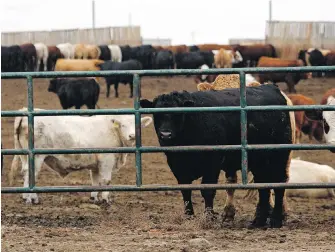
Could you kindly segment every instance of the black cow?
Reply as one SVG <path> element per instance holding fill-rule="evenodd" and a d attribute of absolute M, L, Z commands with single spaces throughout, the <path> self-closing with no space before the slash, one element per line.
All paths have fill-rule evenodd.
<path fill-rule="evenodd" d="M 24 56 L 21 48 L 17 45 L 12 45 L 14 46 L 2 46 L 1 49 L 1 71 L 6 72 L 18 72 L 23 71 L 25 70 L 24 65 Z"/>
<path fill-rule="evenodd" d="M 206 62 L 204 58 L 200 53 L 201 52 L 184 52 L 182 53 L 176 53 L 175 56 L 176 68 L 179 69 L 196 69 L 200 67 L 205 64 L 206 64 Z M 209 67 L 211 66 L 210 64 Z"/>
<path fill-rule="evenodd" d="M 10 60 L 11 62 L 10 52 L 9 48 L 6 46 L 1 46 L 1 72 L 10 72 Z"/>
<path fill-rule="evenodd" d="M 99 59 L 101 60 L 108 61 L 106 60 L 111 60 L 111 52 L 108 46 L 106 45 L 100 45 L 98 46 L 101 52 Z"/>
<path fill-rule="evenodd" d="M 204 57 L 205 63 L 205 64 L 211 68 L 214 66 L 214 53 L 211 51 L 199 51 L 198 53 Z"/>
<path fill-rule="evenodd" d="M 315 49 L 310 51 L 304 50 L 300 50 L 298 54 L 298 59 L 300 59 L 304 62 L 305 66 L 309 65 L 314 66 L 326 66 L 326 59 L 323 55 L 322 52 L 317 49 Z M 313 77 L 320 77 L 322 76 L 322 72 L 313 72 Z"/>
<path fill-rule="evenodd" d="M 131 47 L 128 45 L 124 45 L 126 46 L 120 46 L 120 48 L 122 55 L 122 61 L 126 61 L 131 59 Z"/>
<path fill-rule="evenodd" d="M 155 69 L 173 69 L 174 67 L 174 56 L 172 52 L 173 51 L 167 50 L 160 50 L 162 51 L 158 51 L 155 57 L 154 66 Z"/>
<path fill-rule="evenodd" d="M 96 107 L 100 92 L 100 87 L 94 78 L 78 78 L 76 79 L 64 78 L 51 79 L 48 89 L 49 92 L 52 92 L 58 95 L 61 105 L 63 109 L 67 109 L 71 107 L 75 106 L 76 109 L 80 109 L 82 105 L 86 105 L 88 109 L 93 109 Z"/>
<path fill-rule="evenodd" d="M 141 45 L 143 46 L 131 47 L 131 59 L 134 59 L 139 61 L 140 62 L 141 62 L 143 70 L 144 69 L 153 69 L 155 56 L 156 54 L 156 49 L 151 45 Z"/>
<path fill-rule="evenodd" d="M 189 51 L 192 52 L 200 51 L 199 47 L 195 45 L 191 45 L 193 46 L 189 46 Z"/>
<path fill-rule="evenodd" d="M 240 112 L 200 112 L 198 113 L 159 113 L 153 115 L 156 133 L 161 146 L 223 145 L 241 145 Z M 237 180 L 236 173 L 241 167 L 241 151 L 203 151 L 201 152 L 165 152 L 168 164 L 179 184 L 190 184 L 195 180 L 201 177 L 204 184 L 217 184 L 220 170 L 225 171 L 227 181 L 231 183 Z M 248 123 L 247 128 L 249 144 L 292 144 L 294 131 L 291 127 L 289 111 L 249 111 L 248 116 Z M 186 91 L 160 95 L 151 102 L 145 99 L 140 101 L 141 107 L 146 108 L 187 107 L 240 106 L 240 89 L 226 89 L 219 91 L 201 91 L 190 93 Z M 248 168 L 252 173 L 257 183 L 271 183 L 287 182 L 288 178 L 287 167 L 291 150 L 259 150 L 248 152 Z M 247 106 L 287 105 L 287 101 L 277 86 L 273 85 L 263 85 L 258 87 L 251 87 L 247 89 Z M 269 202 L 270 189 L 261 189 L 259 193 L 259 198 L 255 218 L 251 224 L 252 227 L 258 227 L 265 226 L 267 219 L 270 215 L 271 209 Z M 285 189 L 275 189 L 275 205 L 270 218 L 271 227 L 281 227 L 284 216 L 285 203 L 283 199 Z M 202 195 L 205 201 L 205 211 L 210 217 L 213 212 L 213 202 L 216 192 L 215 190 L 201 190 Z M 183 199 L 185 204 L 185 213 L 189 215 L 194 214 L 191 198 L 191 190 L 182 190 Z M 233 202 L 225 206 L 225 218 L 233 219 L 235 214 Z M 232 200 L 234 190 L 228 190 L 228 202 Z"/>
<path fill-rule="evenodd" d="M 102 71 L 111 70 L 141 70 L 142 68 L 142 63 L 136 60 L 127 60 L 129 61 L 119 62 L 106 61 L 98 66 Z M 110 87 L 113 83 L 114 84 L 115 92 L 115 97 L 118 97 L 118 87 L 119 83 L 123 83 L 125 84 L 129 83 L 130 87 L 130 98 L 134 97 L 133 96 L 133 75 L 115 75 L 113 76 L 109 76 L 105 77 L 105 78 L 107 85 L 107 90 L 106 97 L 109 97 L 110 91 Z"/>

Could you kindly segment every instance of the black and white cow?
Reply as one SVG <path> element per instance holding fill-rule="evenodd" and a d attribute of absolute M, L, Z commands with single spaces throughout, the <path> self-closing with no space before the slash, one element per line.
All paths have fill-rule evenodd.
<path fill-rule="evenodd" d="M 200 113 L 159 113 L 153 115 L 156 133 L 161 146 L 223 145 L 241 145 L 240 112 L 202 112 Z M 195 180 L 201 177 L 204 184 L 216 184 L 221 170 L 225 171 L 226 178 L 228 183 L 236 183 L 237 179 L 236 173 L 241 167 L 241 151 L 226 152 L 218 151 L 209 152 L 204 150 L 203 152 L 165 152 L 168 164 L 179 184 L 190 184 Z M 248 124 L 247 128 L 249 144 L 292 144 L 295 139 L 295 129 L 294 113 L 287 111 L 249 111 L 248 116 Z M 226 89 L 220 91 L 176 92 L 160 95 L 152 101 L 141 99 L 141 107 L 146 108 L 191 107 L 240 106 L 240 89 Z M 273 183 L 288 182 L 288 170 L 291 154 L 291 150 L 261 150 L 259 151 L 249 151 L 248 168 L 254 176 L 256 183 Z M 269 215 L 271 227 L 281 227 L 284 218 L 285 204 L 283 198 L 285 189 L 275 189 L 275 205 L 270 217 L 271 208 L 269 203 L 270 189 L 261 189 L 259 193 L 259 198 L 255 218 L 252 223 L 251 227 L 260 227 L 265 226 Z M 251 87 L 247 89 L 247 104 L 251 106 L 283 105 L 292 104 L 276 85 L 263 85 L 258 87 Z M 205 211 L 210 217 L 213 212 L 213 201 L 217 190 L 202 190 L 201 193 L 205 201 Z M 231 221 L 234 217 L 235 211 L 233 200 L 234 190 L 227 190 L 228 195 L 224 212 L 224 218 Z M 190 215 L 194 214 L 190 190 L 182 190 L 186 214 Z"/>

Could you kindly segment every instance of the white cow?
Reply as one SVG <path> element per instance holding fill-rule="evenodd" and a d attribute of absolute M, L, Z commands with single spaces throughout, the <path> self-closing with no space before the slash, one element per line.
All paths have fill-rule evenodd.
<path fill-rule="evenodd" d="M 45 44 L 41 43 L 36 43 L 34 45 L 36 49 L 37 58 L 36 65 L 36 71 L 39 71 L 41 63 L 43 61 L 44 71 L 47 71 L 47 67 L 48 53 L 48 48 Z"/>
<path fill-rule="evenodd" d="M 306 117 L 307 117 L 312 120 L 323 120 L 324 128 L 324 135 L 325 139 L 328 144 L 335 144 L 335 111 L 327 111 L 315 110 L 313 111 L 305 111 Z M 335 97 L 330 95 L 327 99 L 327 105 L 333 105 L 335 109 Z M 335 153 L 335 150 L 330 150 L 334 153 Z"/>
<path fill-rule="evenodd" d="M 298 159 L 292 159 L 289 170 L 289 179 L 288 183 L 328 183 L 335 182 L 335 169 L 327 165 L 323 165 Z M 328 197 L 335 198 L 335 194 L 334 189 L 330 188 L 314 188 L 312 189 L 286 189 L 286 196 L 304 197 L 311 198 L 326 198 Z M 249 190 L 245 198 L 253 197 L 257 194 L 257 190 Z"/>
<path fill-rule="evenodd" d="M 135 136 L 135 124 L 134 115 L 98 115 L 94 116 L 61 116 L 35 117 L 34 122 L 35 144 L 35 148 L 49 148 L 53 149 L 78 148 L 108 148 L 115 147 L 130 146 L 134 144 Z M 74 171 L 85 169 L 89 169 L 91 173 L 92 186 L 107 185 L 111 183 L 112 172 L 118 171 L 118 163 L 125 164 L 127 154 L 123 153 L 102 153 L 100 154 L 61 154 L 54 155 L 48 154 L 35 156 L 35 178 L 37 178 L 43 163 L 44 163 L 63 177 Z M 16 117 L 14 124 L 14 137 L 15 149 L 28 148 L 28 124 L 27 117 Z M 29 186 L 28 173 L 28 158 L 24 155 L 19 155 L 22 165 L 22 171 L 24 179 L 24 187 Z M 22 195 L 27 203 L 38 203 L 38 197 L 36 193 L 31 193 Z M 12 185 L 18 165 L 18 159 L 15 155 L 11 169 L 10 182 Z M 151 117 L 141 117 L 142 127 L 147 127 L 152 121 Z M 109 202 L 109 192 L 102 192 L 102 200 Z M 98 192 L 92 192 L 91 197 L 96 203 L 98 200 Z M 21 111 L 27 109 L 23 108 Z"/>
<path fill-rule="evenodd" d="M 56 46 L 64 56 L 65 59 L 74 59 L 75 53 L 75 49 L 74 45 L 73 45 L 69 43 L 61 43 Z"/>
<path fill-rule="evenodd" d="M 110 48 L 111 56 L 111 61 L 116 62 L 122 62 L 122 52 L 119 46 L 117 45 L 108 45 L 109 50 Z"/>

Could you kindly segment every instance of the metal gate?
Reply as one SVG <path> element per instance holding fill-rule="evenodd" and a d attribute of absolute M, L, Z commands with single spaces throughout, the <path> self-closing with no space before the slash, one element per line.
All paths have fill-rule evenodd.
<path fill-rule="evenodd" d="M 108 191 L 161 191 L 187 189 L 191 190 L 210 189 L 249 189 L 272 188 L 335 188 L 335 183 L 261 183 L 247 184 L 248 150 L 266 150 L 281 149 L 304 150 L 326 150 L 335 149 L 335 145 L 287 144 L 248 145 L 247 140 L 247 119 L 246 115 L 248 111 L 288 110 L 292 111 L 303 110 L 335 110 L 335 106 L 326 105 L 292 106 L 247 106 L 246 99 L 245 73 L 292 72 L 335 72 L 335 66 L 323 67 L 263 68 L 208 69 L 204 70 L 197 69 L 187 70 L 150 70 L 116 71 L 76 72 L 36 72 L 14 73 L 1 73 L 1 79 L 26 78 L 28 87 L 28 111 L 1 111 L 1 117 L 27 116 L 29 125 L 28 132 L 28 149 L 2 149 L 2 155 L 29 155 L 29 187 L 1 187 L 1 193 L 19 193 L 75 192 Z M 109 148 L 100 149 L 96 148 L 50 149 L 38 149 L 34 147 L 34 116 L 82 115 L 114 115 L 117 114 L 135 114 L 136 136 L 135 147 Z M 175 113 L 182 112 L 193 113 L 211 111 L 240 111 L 241 121 L 241 145 L 180 146 L 168 147 L 143 147 L 141 137 L 141 114 L 166 113 Z M 134 90 L 135 96 L 133 109 L 69 110 L 51 110 L 35 111 L 33 101 L 33 78 L 72 77 L 87 77 L 91 76 L 102 77 L 110 75 L 134 75 Z M 170 152 L 209 151 L 235 151 L 241 149 L 242 184 L 230 184 L 172 185 L 142 185 L 142 164 L 141 153 Z M 35 154 L 89 154 L 96 153 L 135 153 L 136 163 L 136 185 L 92 186 L 69 186 L 35 187 Z M 227 107 L 203 107 L 181 108 L 156 108 L 148 109 L 140 108 L 141 86 L 141 77 L 145 76 L 219 74 L 234 74 L 240 74 L 240 107 L 233 106 Z"/>

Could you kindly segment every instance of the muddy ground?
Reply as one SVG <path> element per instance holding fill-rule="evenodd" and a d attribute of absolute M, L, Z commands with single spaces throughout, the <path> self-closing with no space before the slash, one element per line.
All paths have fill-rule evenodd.
<path fill-rule="evenodd" d="M 256 200 L 243 201 L 244 191 L 237 191 L 236 196 L 237 213 L 234 223 L 229 227 L 222 227 L 219 220 L 210 224 L 203 221 L 202 215 L 204 204 L 199 191 L 194 191 L 193 196 L 196 218 L 192 220 L 184 220 L 182 198 L 180 192 L 156 192 L 128 193 L 122 192 L 112 193 L 112 204 L 108 206 L 99 206 L 89 203 L 89 193 L 40 194 L 41 205 L 26 205 L 18 194 L 1 194 L 2 250 L 7 251 L 79 251 L 83 252 L 100 251 L 269 251 L 335 251 L 335 199 L 312 199 L 288 198 L 290 210 L 287 222 L 283 228 L 275 230 L 250 230 L 245 227 L 253 216 Z M 143 184 L 176 184 L 176 180 L 170 171 L 164 154 L 143 154 Z M 146 78 L 142 82 L 142 97 L 152 98 L 159 94 L 175 90 L 196 91 L 196 86 L 192 78 L 179 77 L 167 78 Z M 27 93 L 25 80 L 1 80 L 1 102 L 2 110 L 16 110 L 27 105 Z M 63 179 L 53 172 L 44 167 L 37 181 L 38 186 L 57 185 L 90 185 L 89 171 L 76 172 Z M 47 92 L 48 81 L 44 79 L 34 80 L 34 103 L 36 108 L 61 109 L 57 95 Z M 324 91 L 335 86 L 335 79 L 320 78 L 302 81 L 297 86 L 298 92 L 320 101 Z M 120 85 L 120 97 L 116 99 L 112 96 L 107 100 L 105 96 L 105 85 L 101 89 L 99 104 L 101 108 L 125 108 L 133 106 L 133 101 L 129 97 L 129 86 Z M 130 155 L 125 166 L 118 173 L 113 175 L 113 184 L 135 184 L 135 167 L 134 156 Z M 293 154 L 305 160 L 327 164 L 335 167 L 335 158 L 327 151 L 297 151 Z M 13 118 L 2 118 L 1 132 L 3 148 L 13 148 Z M 152 124 L 143 131 L 143 145 L 158 145 Z M 225 199 L 225 191 L 218 191 L 215 201 L 215 211 L 222 213 Z M 2 186 L 8 186 L 7 177 L 13 156 L 5 156 Z M 19 174 L 15 186 L 22 186 L 22 178 Z M 220 183 L 224 183 L 223 174 L 220 175 Z M 303 142 L 308 142 L 305 136 Z M 280 86 L 286 90 L 285 85 Z"/>

